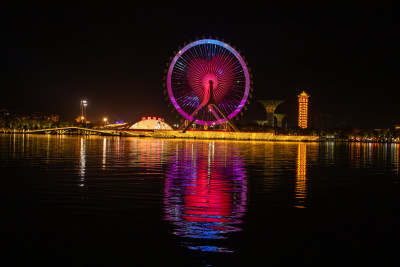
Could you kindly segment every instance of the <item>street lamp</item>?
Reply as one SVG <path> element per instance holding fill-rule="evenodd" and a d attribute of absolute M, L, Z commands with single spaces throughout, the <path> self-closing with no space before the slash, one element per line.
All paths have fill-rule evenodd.
<path fill-rule="evenodd" d="M 104 123 L 104 126 L 108 125 L 107 124 L 108 119 L 105 117 L 103 119 Z"/>
<path fill-rule="evenodd" d="M 88 104 L 86 100 L 81 100 L 81 121 L 86 123 L 87 118 L 86 117 L 86 110 L 87 104 Z"/>

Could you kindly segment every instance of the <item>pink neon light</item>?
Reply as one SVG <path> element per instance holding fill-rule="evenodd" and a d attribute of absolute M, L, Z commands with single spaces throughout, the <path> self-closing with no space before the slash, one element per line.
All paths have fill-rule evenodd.
<path fill-rule="evenodd" d="M 196 59 L 192 60 L 189 64 L 188 71 L 188 78 L 189 84 L 199 98 L 202 103 L 205 95 L 208 91 L 209 85 L 209 80 L 213 81 L 214 94 L 214 98 L 218 104 L 222 100 L 232 87 L 233 81 L 232 77 L 233 77 L 232 69 L 226 64 L 228 62 L 223 58 L 214 57 L 208 62 L 203 59 Z"/>

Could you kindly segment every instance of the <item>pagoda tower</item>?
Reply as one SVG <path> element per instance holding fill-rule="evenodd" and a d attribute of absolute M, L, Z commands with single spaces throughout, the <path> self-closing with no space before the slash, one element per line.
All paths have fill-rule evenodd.
<path fill-rule="evenodd" d="M 298 109 L 298 126 L 303 129 L 306 129 L 308 126 L 308 98 L 311 96 L 304 91 L 299 95 L 298 96 L 298 100 L 299 104 Z"/>
<path fill-rule="evenodd" d="M 266 110 L 267 116 L 267 126 L 271 126 L 274 127 L 274 113 L 279 104 L 280 104 L 285 101 L 283 100 L 258 100 L 258 102 L 262 104 Z"/>

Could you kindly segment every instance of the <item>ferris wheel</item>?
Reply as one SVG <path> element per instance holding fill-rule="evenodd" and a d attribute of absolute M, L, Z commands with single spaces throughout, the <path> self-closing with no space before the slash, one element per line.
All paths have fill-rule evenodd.
<path fill-rule="evenodd" d="M 170 63 L 166 73 L 165 80 L 166 91 L 173 106 L 185 119 L 191 121 L 187 128 L 193 123 L 205 125 L 214 125 L 228 122 L 236 132 L 237 129 L 231 120 L 243 109 L 247 101 L 251 87 L 251 76 L 248 68 L 240 53 L 231 46 L 221 41 L 213 39 L 202 39 L 190 43 L 178 51 Z"/>

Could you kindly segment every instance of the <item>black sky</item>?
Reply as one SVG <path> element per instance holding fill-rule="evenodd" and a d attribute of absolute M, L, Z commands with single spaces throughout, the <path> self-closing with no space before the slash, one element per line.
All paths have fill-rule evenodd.
<path fill-rule="evenodd" d="M 50 1 L 38 3 L 19 2 L 1 8 L 1 95 L 0 106 L 10 110 L 31 112 L 36 111 L 60 114 L 66 120 L 71 120 L 79 114 L 79 101 L 84 98 L 89 101 L 88 116 L 91 121 L 107 116 L 112 120 L 136 121 L 142 116 L 161 116 L 172 125 L 174 117 L 163 94 L 162 81 L 163 71 L 174 50 L 197 37 L 216 37 L 232 44 L 245 56 L 254 77 L 254 92 L 252 100 L 242 120 L 266 120 L 264 109 L 255 99 L 281 99 L 286 101 L 275 112 L 289 114 L 292 122 L 296 120 L 297 95 L 304 89 L 310 94 L 310 111 L 312 116 L 322 113 L 328 113 L 355 126 L 379 128 L 390 128 L 400 123 L 398 49 L 398 20 L 395 6 L 387 4 L 364 5 L 332 4 L 304 4 L 290 5 L 254 4 L 249 1 L 217 3 L 219 2 L 191 1 L 190 6 L 182 2 L 167 1 L 162 4 L 137 5 L 134 1 L 123 2 L 111 1 L 106 5 L 94 1 L 73 3 L 73 2 Z"/>

